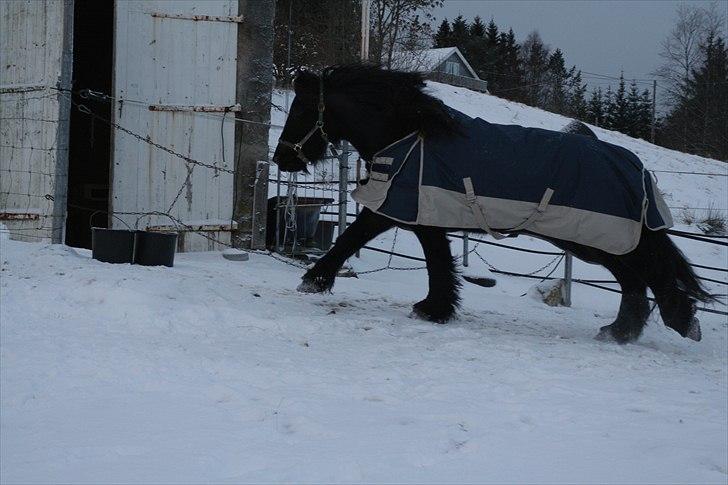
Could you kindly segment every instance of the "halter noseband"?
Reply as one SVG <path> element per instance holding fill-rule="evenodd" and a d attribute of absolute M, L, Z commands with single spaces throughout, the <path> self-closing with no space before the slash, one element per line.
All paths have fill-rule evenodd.
<path fill-rule="evenodd" d="M 318 110 L 318 119 L 313 128 L 297 143 L 292 143 L 285 140 L 279 139 L 278 144 L 291 148 L 295 152 L 297 157 L 308 165 L 309 161 L 303 152 L 303 145 L 313 136 L 316 131 L 320 131 L 322 139 L 328 144 L 328 136 L 324 128 L 324 123 L 323 118 L 325 109 L 323 85 L 323 74 L 320 79 L 320 84 Z"/>

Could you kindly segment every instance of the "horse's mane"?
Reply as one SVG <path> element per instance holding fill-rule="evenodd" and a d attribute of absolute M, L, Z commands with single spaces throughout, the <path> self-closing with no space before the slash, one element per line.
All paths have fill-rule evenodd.
<path fill-rule="evenodd" d="M 359 102 L 375 107 L 380 111 L 394 110 L 397 121 L 404 127 L 412 131 L 417 130 L 427 135 L 450 133 L 456 130 L 456 124 L 443 102 L 425 92 L 426 85 L 422 74 L 418 73 L 384 69 L 376 65 L 360 64 L 331 66 L 323 71 L 325 89 L 329 92 L 344 93 L 353 97 Z"/>

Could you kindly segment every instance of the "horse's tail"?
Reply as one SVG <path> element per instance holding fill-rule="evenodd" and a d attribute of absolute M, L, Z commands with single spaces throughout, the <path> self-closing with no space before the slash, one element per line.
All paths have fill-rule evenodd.
<path fill-rule="evenodd" d="M 720 301 L 716 296 L 708 292 L 698 278 L 689 262 L 683 253 L 674 243 L 665 230 L 656 231 L 656 235 L 665 241 L 663 242 L 665 250 L 664 254 L 667 258 L 661 263 L 671 266 L 678 288 L 681 292 L 694 299 L 705 303 L 716 302 Z"/>
<path fill-rule="evenodd" d="M 683 253 L 674 243 L 665 230 L 652 231 L 645 227 L 640 243 L 641 249 L 635 256 L 646 263 L 644 276 L 654 295 L 664 324 L 676 331 L 682 336 L 697 341 L 701 341 L 701 333 L 699 321 L 695 316 L 697 309 L 696 301 L 707 303 L 719 302 L 715 295 L 710 294 L 701 283 Z"/>

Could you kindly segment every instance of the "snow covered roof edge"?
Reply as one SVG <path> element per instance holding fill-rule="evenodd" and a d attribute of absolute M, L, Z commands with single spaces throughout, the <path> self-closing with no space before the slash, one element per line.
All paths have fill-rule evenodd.
<path fill-rule="evenodd" d="M 473 78 L 481 80 L 457 46 L 452 47 L 448 47 L 427 49 L 416 51 L 415 52 L 422 56 L 422 58 L 426 60 L 425 66 L 419 66 L 418 70 L 423 70 L 434 71 L 448 58 L 454 53 L 458 56 L 473 77 Z M 396 57 L 400 57 L 404 58 L 403 54 Z M 403 60 L 403 61 L 406 66 L 407 61 Z M 416 53 L 414 57 L 419 56 Z"/>

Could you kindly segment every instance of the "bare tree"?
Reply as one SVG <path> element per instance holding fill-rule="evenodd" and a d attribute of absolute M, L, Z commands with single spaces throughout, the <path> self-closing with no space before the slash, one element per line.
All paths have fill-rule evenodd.
<path fill-rule="evenodd" d="M 397 41 L 391 54 L 386 56 L 389 60 L 389 68 L 407 71 L 422 71 L 424 72 L 432 70 L 442 59 L 433 58 L 429 50 L 432 45 L 432 34 L 429 29 L 422 26 L 416 20 L 408 26 L 408 31 L 401 36 L 401 40 Z"/>
<path fill-rule="evenodd" d="M 442 5 L 442 0 L 374 0 L 371 5 L 370 59 L 387 67 L 391 67 L 396 52 L 402 50 L 416 50 L 411 47 L 418 44 L 417 39 L 428 39 L 431 43 L 431 28 L 429 22 L 432 18 L 431 13 L 433 9 Z"/>
<path fill-rule="evenodd" d="M 660 56 L 664 62 L 653 74 L 661 78 L 668 93 L 668 102 L 673 105 L 679 101 L 686 88 L 692 71 L 701 60 L 701 52 L 700 47 L 709 35 L 716 35 L 722 31 L 724 17 L 714 2 L 709 8 L 703 8 L 693 4 L 680 4 L 676 11 L 676 24 L 662 43 Z"/>
<path fill-rule="evenodd" d="M 315 1 L 295 0 L 277 0 L 276 4 L 274 58 L 274 64 L 278 81 L 289 81 L 291 74 L 301 67 L 320 69 L 328 65 L 353 62 L 359 58 L 360 32 L 360 18 L 361 4 L 360 0 L 319 0 Z M 289 29 L 291 33 L 290 58 L 290 70 L 286 69 L 288 65 Z"/>

